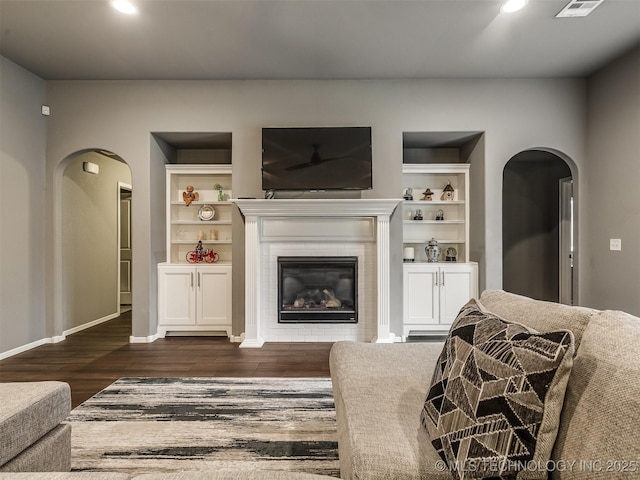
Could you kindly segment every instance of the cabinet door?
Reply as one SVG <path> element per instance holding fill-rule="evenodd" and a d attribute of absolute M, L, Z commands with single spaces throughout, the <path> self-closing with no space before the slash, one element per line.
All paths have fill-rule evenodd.
<path fill-rule="evenodd" d="M 412 265 L 404 269 L 404 324 L 418 327 L 421 326 L 438 325 L 439 298 L 438 293 L 438 267 L 427 265 L 416 266 Z"/>
<path fill-rule="evenodd" d="M 473 297 L 477 295 L 477 288 L 473 288 L 476 282 L 474 276 L 475 269 L 471 266 L 461 265 L 456 266 L 446 267 L 440 268 L 440 282 L 441 286 L 440 295 L 440 323 L 448 325 L 452 324 L 456 318 L 461 308 Z"/>
<path fill-rule="evenodd" d="M 232 299 L 231 290 L 232 286 L 231 277 L 231 266 L 215 266 L 211 267 L 197 268 L 197 275 L 198 295 L 197 304 L 197 325 L 205 325 L 230 327 L 232 322 L 231 311 L 231 305 Z"/>
<path fill-rule="evenodd" d="M 159 302 L 159 325 L 195 325 L 196 313 L 195 304 L 195 267 L 190 267 L 171 266 L 159 268 L 158 272 Z"/>

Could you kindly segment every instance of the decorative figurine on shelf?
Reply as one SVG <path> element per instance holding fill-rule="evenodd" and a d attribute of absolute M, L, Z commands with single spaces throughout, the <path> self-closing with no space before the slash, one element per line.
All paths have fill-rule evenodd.
<path fill-rule="evenodd" d="M 220 202 L 225 200 L 224 194 L 223 192 L 223 188 L 221 184 L 216 183 L 213 188 L 218 192 L 218 201 Z"/>
<path fill-rule="evenodd" d="M 194 201 L 198 201 L 199 197 L 198 193 L 194 191 L 194 187 L 191 185 L 187 185 L 186 190 L 182 194 L 184 202 L 185 202 L 186 206 L 188 206 Z"/>
<path fill-rule="evenodd" d="M 413 215 L 413 220 L 423 220 L 422 211 L 423 210 L 417 209 L 415 212 L 414 217 Z"/>
<path fill-rule="evenodd" d="M 445 254 L 445 261 L 448 262 L 456 262 L 457 260 L 457 252 L 455 248 L 454 247 L 450 247 L 446 249 Z"/>
<path fill-rule="evenodd" d="M 454 194 L 455 192 L 453 187 L 452 186 L 450 181 L 448 181 L 447 185 L 444 187 L 443 192 L 441 199 L 443 200 L 450 201 L 454 200 Z"/>
<path fill-rule="evenodd" d="M 423 196 L 422 200 L 425 201 L 432 201 L 433 192 L 428 188 L 423 192 Z"/>
<path fill-rule="evenodd" d="M 404 190 L 403 199 L 407 201 L 412 201 L 413 199 L 413 190 L 412 188 L 408 188 Z"/>
<path fill-rule="evenodd" d="M 195 250 L 187 252 L 186 259 L 188 263 L 199 263 L 203 262 L 210 263 L 214 263 L 218 261 L 219 257 L 217 253 L 203 247 L 202 241 L 200 240 L 195 248 Z"/>
<path fill-rule="evenodd" d="M 435 220 L 439 221 L 443 221 L 444 219 L 444 211 L 441 209 L 439 209 L 436 213 Z"/>
<path fill-rule="evenodd" d="M 433 238 L 427 243 L 429 244 L 425 247 L 425 251 L 427 262 L 431 263 L 438 262 L 441 250 L 440 246 L 439 246 L 437 241 Z"/>

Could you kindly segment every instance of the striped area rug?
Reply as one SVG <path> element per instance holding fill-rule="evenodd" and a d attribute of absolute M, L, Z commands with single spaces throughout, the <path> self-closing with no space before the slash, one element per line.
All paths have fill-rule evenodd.
<path fill-rule="evenodd" d="M 335 413 L 330 379 L 297 378 L 121 378 L 73 410 L 67 421 L 72 425 L 72 471 L 108 471 L 134 474 L 186 470 L 239 470 L 256 469 L 297 471 L 339 477 Z"/>

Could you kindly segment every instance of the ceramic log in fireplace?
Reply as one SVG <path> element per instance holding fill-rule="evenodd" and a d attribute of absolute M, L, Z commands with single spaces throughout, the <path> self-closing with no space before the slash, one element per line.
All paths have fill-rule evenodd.
<path fill-rule="evenodd" d="M 357 257 L 342 256 L 338 257 L 278 257 L 278 323 L 357 323 Z"/>

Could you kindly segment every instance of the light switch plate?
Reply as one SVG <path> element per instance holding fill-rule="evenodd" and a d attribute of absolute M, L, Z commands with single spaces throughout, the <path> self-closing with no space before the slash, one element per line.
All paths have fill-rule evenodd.
<path fill-rule="evenodd" d="M 621 251 L 621 239 L 610 239 L 610 250 L 613 251 Z"/>

